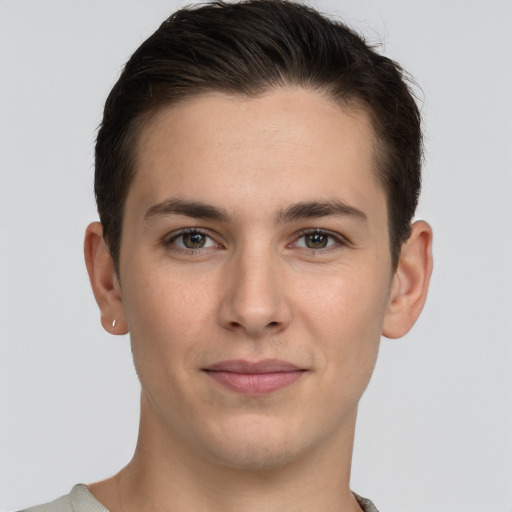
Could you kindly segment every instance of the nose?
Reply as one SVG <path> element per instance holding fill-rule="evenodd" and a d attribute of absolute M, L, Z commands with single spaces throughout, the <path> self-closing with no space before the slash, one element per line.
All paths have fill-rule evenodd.
<path fill-rule="evenodd" d="M 287 288 L 278 256 L 272 254 L 268 251 L 245 250 L 240 254 L 233 256 L 225 271 L 222 285 L 223 295 L 219 311 L 221 325 L 228 330 L 242 332 L 251 337 L 255 338 L 283 331 L 290 323 L 291 315 L 290 304 L 286 297 Z"/>

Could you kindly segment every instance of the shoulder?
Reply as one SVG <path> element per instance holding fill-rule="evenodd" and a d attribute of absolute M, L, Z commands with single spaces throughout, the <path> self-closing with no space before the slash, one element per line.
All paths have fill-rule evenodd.
<path fill-rule="evenodd" d="M 69 494 L 61 497 L 49 503 L 44 504 L 28 508 L 19 512 L 110 512 L 94 498 L 85 485 L 77 483 Z"/>
<path fill-rule="evenodd" d="M 70 499 L 69 495 L 65 495 L 49 503 L 44 504 L 28 508 L 19 512 L 73 512 L 73 510 Z"/>
<path fill-rule="evenodd" d="M 364 498 L 360 496 L 355 493 L 353 493 L 358 503 L 364 512 L 379 512 L 373 503 L 368 499 Z"/>

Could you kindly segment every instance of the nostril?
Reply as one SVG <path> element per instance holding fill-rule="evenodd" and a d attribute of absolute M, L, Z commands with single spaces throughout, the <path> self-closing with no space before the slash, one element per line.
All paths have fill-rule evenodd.
<path fill-rule="evenodd" d="M 271 322 L 267 325 L 270 327 L 278 326 L 278 322 L 274 321 Z"/>

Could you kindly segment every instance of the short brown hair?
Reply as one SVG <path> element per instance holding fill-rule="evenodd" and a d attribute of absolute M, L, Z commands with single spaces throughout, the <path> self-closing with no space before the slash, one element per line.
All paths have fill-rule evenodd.
<path fill-rule="evenodd" d="M 97 136 L 95 163 L 95 190 L 98 210 L 104 230 L 104 236 L 118 270 L 124 205 L 134 173 L 134 149 L 143 122 L 159 109 L 189 97 L 211 91 L 256 96 L 279 86 L 297 86 L 319 91 L 336 101 L 349 106 L 362 106 L 369 112 L 378 144 L 375 156 L 377 176 L 387 195 L 390 243 L 393 266 L 397 263 L 402 243 L 408 239 L 419 195 L 421 180 L 422 138 L 420 113 L 408 85 L 404 71 L 397 63 L 379 54 L 359 35 L 339 21 L 332 20 L 309 7 L 290 0 L 248 0 L 233 4 L 220 1 L 179 10 L 173 14 L 140 46 L 129 60 L 106 101 L 103 120 Z"/>

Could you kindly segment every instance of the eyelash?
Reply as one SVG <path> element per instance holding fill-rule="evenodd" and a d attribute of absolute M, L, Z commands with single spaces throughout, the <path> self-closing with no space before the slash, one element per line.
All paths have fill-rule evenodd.
<path fill-rule="evenodd" d="M 164 239 L 164 245 L 174 251 L 183 253 L 188 254 L 194 254 L 204 249 L 208 249 L 214 245 L 218 248 L 223 246 L 214 240 L 214 238 L 208 234 L 208 232 L 198 228 L 187 228 L 171 234 L 171 236 Z M 186 235 L 201 235 L 207 239 L 209 239 L 214 243 L 206 248 L 200 247 L 195 249 L 191 248 L 177 246 L 175 242 Z"/>
<path fill-rule="evenodd" d="M 316 228 L 312 229 L 305 229 L 301 231 L 294 237 L 294 241 L 286 246 L 290 248 L 296 247 L 298 249 L 311 253 L 317 253 L 326 252 L 349 244 L 348 240 L 341 235 L 324 229 Z M 174 251 L 186 254 L 195 254 L 205 249 L 207 250 L 212 247 L 219 248 L 224 247 L 213 239 L 208 231 L 198 228 L 187 228 L 174 233 L 164 239 L 164 245 Z M 176 245 L 176 241 L 186 235 L 201 235 L 213 242 L 206 247 L 191 248 L 183 247 Z M 320 235 L 328 238 L 327 245 L 324 247 L 313 248 L 309 247 L 297 247 L 298 241 L 312 235 Z M 330 244 L 329 240 L 335 242 Z M 205 243 L 208 244 L 207 240 Z"/>
<path fill-rule="evenodd" d="M 303 239 L 308 236 L 315 235 L 321 235 L 326 237 L 335 243 L 330 244 L 325 247 L 318 248 L 300 247 L 298 248 L 310 253 L 314 253 L 325 252 L 333 250 L 342 246 L 346 246 L 349 243 L 347 239 L 338 233 L 332 232 L 324 229 L 318 228 L 312 229 L 306 229 L 299 232 L 297 238 L 289 246 L 296 245 L 299 240 Z"/>

